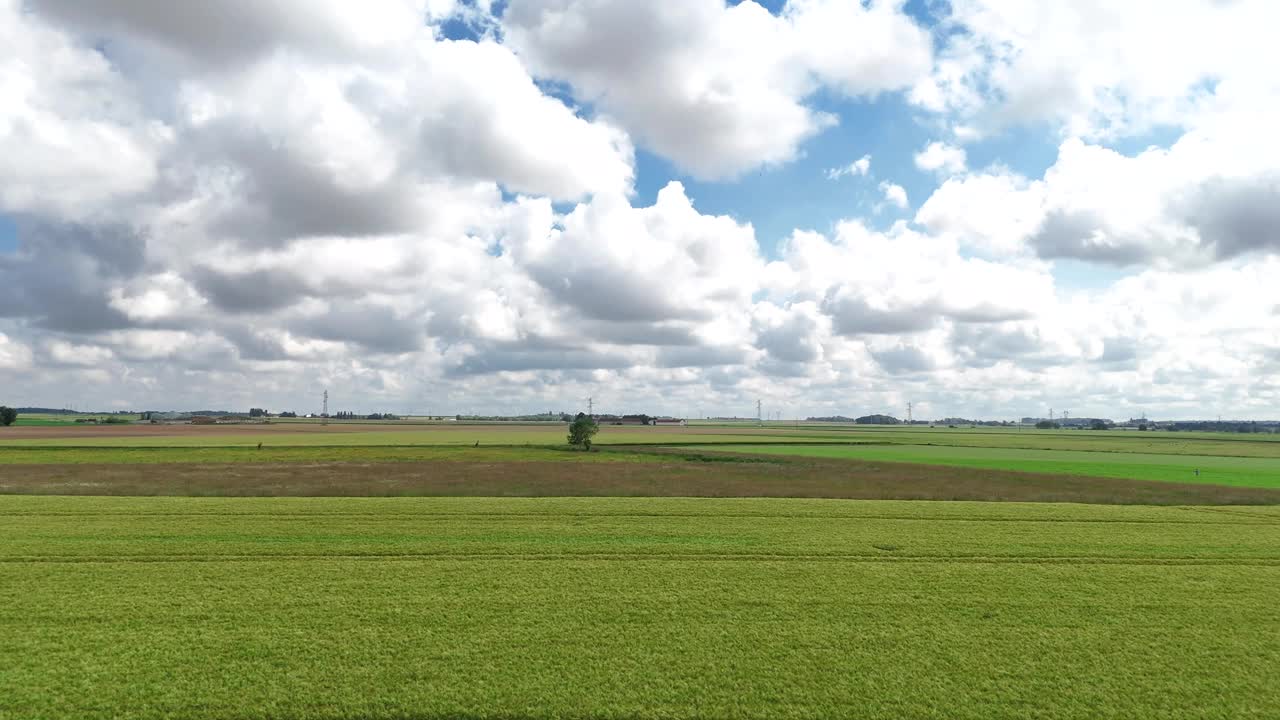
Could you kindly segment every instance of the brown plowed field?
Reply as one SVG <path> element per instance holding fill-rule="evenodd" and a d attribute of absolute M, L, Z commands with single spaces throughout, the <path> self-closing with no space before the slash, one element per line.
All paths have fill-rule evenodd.
<path fill-rule="evenodd" d="M 1274 490 L 1039 474 L 894 463 L 789 460 L 784 462 L 692 462 L 610 463 L 449 461 L 362 463 L 8 465 L 0 476 L 0 493 L 79 495 L 317 496 L 633 496 L 704 497 L 778 497 L 1059 502 L 1177 505 L 1280 504 L 1280 491 Z"/>

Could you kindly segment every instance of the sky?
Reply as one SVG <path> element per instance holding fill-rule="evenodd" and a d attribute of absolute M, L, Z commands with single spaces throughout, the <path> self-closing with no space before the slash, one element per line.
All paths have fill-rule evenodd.
<path fill-rule="evenodd" d="M 1280 6 L 1270 0 L 910 0 L 641 1 L 637 0 L 227 0 L 209 5 L 140 0 L 0 0 L 0 404 L 104 409 L 266 409 L 315 413 L 327 388 L 331 409 L 361 412 L 503 414 L 584 409 L 684 416 L 755 416 L 756 401 L 781 418 L 877 413 L 1010 419 L 1031 416 L 1280 419 L 1280 74 L 1271 29 L 1280 25 Z"/>

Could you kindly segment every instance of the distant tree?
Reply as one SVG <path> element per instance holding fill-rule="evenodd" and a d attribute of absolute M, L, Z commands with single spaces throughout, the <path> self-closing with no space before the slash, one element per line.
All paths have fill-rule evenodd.
<path fill-rule="evenodd" d="M 900 420 L 891 416 L 880 414 L 874 414 L 856 418 L 854 422 L 858 424 L 893 425 L 901 424 Z"/>
<path fill-rule="evenodd" d="M 1042 420 L 1036 423 L 1036 429 L 1060 429 L 1060 424 L 1046 420 Z"/>
<path fill-rule="evenodd" d="M 5 406 L 0 406 L 0 426 L 10 426 L 15 422 L 18 415 L 17 411 L 15 409 Z"/>
<path fill-rule="evenodd" d="M 1141 431 L 1148 431 L 1148 425 L 1144 423 L 1138 425 L 1138 430 Z"/>
<path fill-rule="evenodd" d="M 250 418 L 263 417 L 267 415 L 267 410 L 260 408 L 251 408 L 249 414 Z"/>
<path fill-rule="evenodd" d="M 1110 428 L 1105 421 L 1096 419 L 1091 422 L 1091 430 L 1107 430 Z"/>
<path fill-rule="evenodd" d="M 590 451 L 593 436 L 598 432 L 598 425 L 596 421 L 583 413 L 579 413 L 569 427 L 568 442 L 572 447 L 580 447 Z"/>

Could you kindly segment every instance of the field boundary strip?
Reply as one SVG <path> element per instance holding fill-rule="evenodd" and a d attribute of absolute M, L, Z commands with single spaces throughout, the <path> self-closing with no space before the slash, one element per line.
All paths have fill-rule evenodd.
<path fill-rule="evenodd" d="M 630 562 L 787 562 L 999 564 L 1068 565 L 1219 566 L 1245 566 L 1280 567 L 1280 557 L 1242 557 L 1220 558 L 1190 557 L 1090 556 L 914 555 L 893 555 L 891 550 L 877 554 L 729 553 L 452 553 L 445 552 L 427 553 L 256 554 L 198 555 L 56 555 L 0 557 L 0 565 L 59 564 L 129 564 L 176 563 L 185 564 L 247 562 L 401 561 L 549 561 L 562 562 L 585 561 Z"/>
<path fill-rule="evenodd" d="M 961 442 L 924 442 L 890 439 L 824 439 L 820 438 L 790 439 L 786 435 L 773 436 L 753 435 L 742 433 L 725 434 L 759 439 L 712 441 L 692 438 L 688 440 L 643 442 L 630 440 L 614 443 L 604 440 L 596 442 L 601 453 L 631 450 L 641 453 L 671 449 L 677 454 L 685 448 L 702 448 L 698 452 L 732 457 L 734 453 L 709 448 L 710 446 L 732 448 L 769 446 L 800 447 L 923 447 L 1083 453 L 1118 455 L 1133 454 L 1191 458 L 1200 457 L 1276 460 L 1275 456 L 1220 453 L 1213 454 L 1164 452 L 1156 448 L 1129 449 L 1085 448 L 1069 448 L 1039 445 L 988 446 Z M 52 438 L 22 439 L 0 444 L 2 450 L 55 452 L 60 451 L 98 452 L 158 450 L 175 451 L 207 450 L 266 452 L 284 450 L 346 450 L 355 448 L 372 452 L 378 449 L 460 449 L 473 447 L 465 440 L 446 443 L 363 443 L 347 444 L 275 443 L 264 437 L 262 449 L 255 446 L 259 436 L 247 435 L 243 444 L 235 442 L 204 444 L 164 445 L 155 444 L 129 445 L 110 443 L 86 445 L 56 444 Z M 490 449 L 540 449 L 570 452 L 560 443 L 481 442 L 480 447 Z M 1268 443 L 1277 441 L 1254 441 L 1232 438 L 1214 439 L 1214 442 Z M 785 458 L 787 456 L 771 454 L 767 457 Z M 304 434 L 298 437 L 312 437 Z"/>
<path fill-rule="evenodd" d="M 656 447 L 660 449 L 666 447 L 679 451 L 691 447 L 698 448 L 698 452 L 731 457 L 736 454 L 715 449 L 720 446 L 733 447 L 761 446 L 776 448 L 799 447 L 891 447 L 910 448 L 917 447 L 950 448 L 962 450 L 985 450 L 1001 452 L 1030 451 L 1081 454 L 1128 455 L 1145 455 L 1174 458 L 1230 458 L 1249 460 L 1280 462 L 1280 458 L 1268 455 L 1256 455 L 1185 453 L 1173 453 L 1150 450 L 1045 447 L 1037 446 L 998 446 L 946 443 L 929 443 L 882 441 L 864 442 L 802 442 L 798 441 L 776 442 L 732 442 L 661 444 L 601 444 L 601 450 Z M 758 457 L 789 457 L 793 459 L 841 459 L 818 456 L 789 456 L 784 453 L 759 454 Z M 932 464 L 922 461 L 902 461 L 920 464 Z M 884 462 L 898 462 L 890 460 L 876 460 Z"/>
<path fill-rule="evenodd" d="M 1241 511 L 1237 512 L 1227 508 L 1218 508 L 1210 506 L 1165 506 L 1175 509 L 1204 513 L 1209 513 L 1218 515 L 1255 518 L 1269 521 L 1264 523 L 1255 523 L 1258 524 L 1269 524 L 1280 525 L 1280 514 L 1272 514 L 1257 512 Z"/>
<path fill-rule="evenodd" d="M 1239 517 L 1236 521 L 1206 522 L 1202 520 L 1178 519 L 1117 519 L 982 517 L 927 517 L 903 515 L 846 515 L 787 513 L 596 513 L 438 512 L 416 513 L 340 512 L 92 512 L 57 511 L 0 512 L 0 517 L 25 518 L 55 517 L 76 518 L 131 518 L 142 519 L 154 517 L 214 518 L 268 518 L 279 521 L 312 520 L 319 518 L 370 518 L 403 520 L 407 519 L 492 518 L 498 519 L 509 518 L 627 518 L 634 519 L 657 518 L 742 518 L 812 520 L 880 520 L 937 523 L 1030 523 L 1085 524 L 1186 525 L 1211 525 L 1215 526 L 1252 525 L 1266 526 L 1280 524 L 1280 518 L 1263 514 L 1234 513 L 1227 510 L 1217 514 L 1226 517 Z M 1192 506 L 1151 506 L 1161 509 L 1201 510 Z"/>
<path fill-rule="evenodd" d="M 1280 443 L 1280 439 L 1263 433 L 1245 433 L 1250 437 L 1239 437 L 1239 433 L 1216 433 L 1210 432 L 1196 433 L 1157 431 L 1130 435 L 1128 431 L 1089 431 L 1045 432 L 1037 430 L 978 430 L 966 428 L 948 429 L 929 429 L 894 426 L 861 426 L 847 430 L 842 427 L 800 428 L 808 432 L 915 433 L 922 435 L 951 436 L 959 435 L 970 436 L 1013 437 L 1033 435 L 1041 437 L 1096 438 L 1119 438 L 1148 441 L 1167 442 L 1184 442 L 1200 440 L 1241 443 Z M 763 430 L 779 430 L 788 428 L 764 426 Z M 721 427 L 697 425 L 698 428 Z"/>
<path fill-rule="evenodd" d="M 816 439 L 797 441 L 774 438 L 764 440 L 744 441 L 709 441 L 704 440 L 637 442 L 630 441 L 615 443 L 597 441 L 595 447 L 602 453 L 633 448 L 681 448 L 711 445 L 732 447 L 751 446 L 908 446 L 927 445 L 920 443 L 903 443 L 883 440 L 863 441 L 833 440 L 827 441 Z M 259 451 L 255 443 L 259 436 L 245 436 L 253 438 L 242 443 L 170 445 L 125 445 L 114 443 L 87 445 L 54 444 L 48 439 L 16 440 L 14 444 L 2 443 L 0 449 L 19 451 L 127 451 L 154 450 L 246 450 Z M 450 443 L 422 443 L 292 444 L 282 443 L 272 444 L 263 439 L 261 451 L 302 449 L 306 450 L 392 449 L 469 449 L 473 447 L 468 440 Z M 564 443 L 503 443 L 482 441 L 478 447 L 492 449 L 548 449 L 567 453 L 582 452 L 568 448 Z M 1014 449 L 1038 449 L 1034 448 L 1009 448 Z M 49 444 L 31 444 L 37 442 Z"/>

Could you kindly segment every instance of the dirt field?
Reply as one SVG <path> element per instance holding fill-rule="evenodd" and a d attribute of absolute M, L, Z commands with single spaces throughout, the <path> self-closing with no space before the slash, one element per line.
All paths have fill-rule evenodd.
<path fill-rule="evenodd" d="M 77 495 L 318 496 L 600 496 L 765 497 L 1014 501 L 1173 505 L 1280 504 L 1280 491 L 1270 490 L 1079 477 L 891 463 L 828 461 L 674 461 L 646 463 L 478 462 L 448 461 L 380 463 L 7 465 L 0 476 L 0 493 Z"/>

